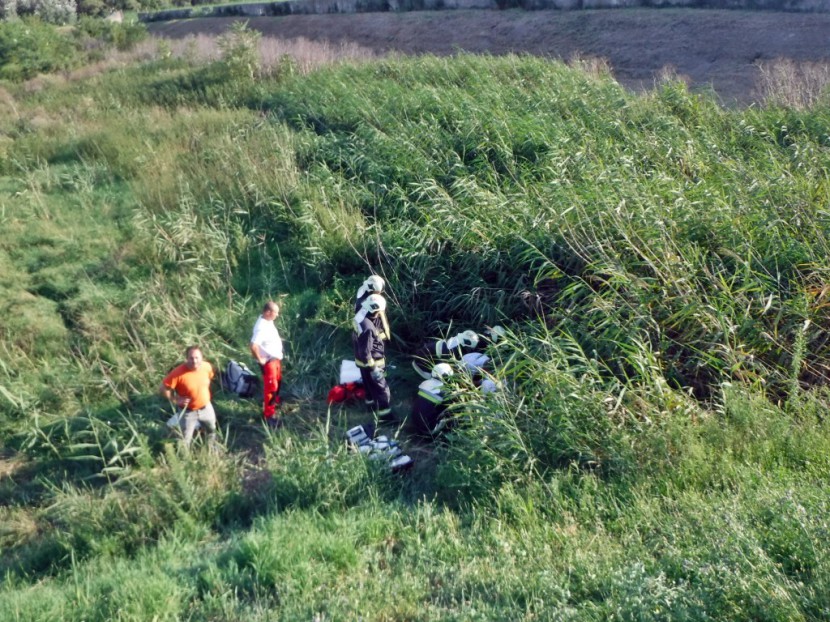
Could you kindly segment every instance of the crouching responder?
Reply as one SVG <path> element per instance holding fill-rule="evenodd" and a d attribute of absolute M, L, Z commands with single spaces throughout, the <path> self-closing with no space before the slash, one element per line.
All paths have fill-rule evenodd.
<path fill-rule="evenodd" d="M 493 393 L 499 390 L 499 384 L 488 375 L 488 368 L 491 360 L 489 356 L 483 352 L 471 352 L 462 356 L 462 364 L 466 372 L 469 373 L 474 385 L 483 393 Z"/>
<path fill-rule="evenodd" d="M 360 371 L 361 378 L 366 392 L 366 403 L 375 414 L 380 421 L 390 422 L 395 420 L 391 410 L 391 393 L 385 377 L 385 347 L 382 332 L 378 327 L 381 323 L 380 316 L 386 310 L 386 300 L 379 294 L 371 294 L 363 302 L 359 311 L 354 318 L 354 334 L 353 338 L 355 362 Z"/>
<path fill-rule="evenodd" d="M 423 378 L 428 380 L 432 377 L 430 370 L 435 363 L 450 359 L 460 359 L 465 354 L 475 350 L 479 342 L 479 335 L 471 330 L 466 330 L 446 340 L 436 340 L 424 342 L 416 352 L 412 365 L 414 370 Z"/>
<path fill-rule="evenodd" d="M 413 402 L 411 423 L 414 433 L 427 438 L 434 438 L 446 424 L 443 415 L 446 408 L 444 389 L 444 381 L 453 375 L 453 371 L 450 365 L 446 363 L 439 363 L 432 368 L 430 379 L 426 380 L 419 385 L 418 392 Z"/>
<path fill-rule="evenodd" d="M 465 368 L 470 374 L 474 384 L 482 393 L 493 393 L 500 389 L 499 383 L 488 376 L 488 372 L 493 373 L 490 364 L 492 351 L 487 352 L 506 337 L 506 331 L 501 325 L 485 326 L 480 336 L 479 342 L 472 352 L 463 355 L 462 360 Z"/>

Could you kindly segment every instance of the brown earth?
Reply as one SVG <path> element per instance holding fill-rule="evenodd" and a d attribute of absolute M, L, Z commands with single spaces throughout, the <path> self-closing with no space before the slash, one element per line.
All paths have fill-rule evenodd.
<path fill-rule="evenodd" d="M 830 61 L 830 14 L 813 14 L 690 9 L 611 9 L 574 11 L 505 11 L 467 10 L 432 12 L 302 15 L 248 18 L 249 26 L 272 38 L 301 39 L 338 45 L 352 43 L 379 53 L 426 54 L 447 55 L 461 51 L 499 55 L 512 52 L 567 59 L 577 55 L 606 58 L 619 82 L 632 89 L 650 88 L 664 67 L 671 67 L 695 89 L 712 88 L 725 104 L 757 102 L 756 82 L 759 75 L 758 63 L 783 58 L 798 61 Z M 220 34 L 237 18 L 204 18 L 151 24 L 148 29 L 158 37 L 181 38 L 191 34 Z"/>

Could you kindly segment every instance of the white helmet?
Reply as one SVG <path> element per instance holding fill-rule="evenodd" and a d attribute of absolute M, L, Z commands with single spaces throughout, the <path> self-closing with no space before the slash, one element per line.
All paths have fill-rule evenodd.
<path fill-rule="evenodd" d="M 368 314 L 385 311 L 387 305 L 384 297 L 379 294 L 371 294 L 362 302 L 362 309 Z"/>
<path fill-rule="evenodd" d="M 461 346 L 467 348 L 473 348 L 477 346 L 479 339 L 478 334 L 471 330 L 467 330 L 455 336 Z"/>
<path fill-rule="evenodd" d="M 495 325 L 491 327 L 486 327 L 485 332 L 492 343 L 496 343 L 506 336 L 506 331 L 501 325 Z"/>
<path fill-rule="evenodd" d="M 436 379 L 442 379 L 446 377 L 451 377 L 454 373 L 452 368 L 449 364 L 445 363 L 439 363 L 434 366 L 431 373 L 432 377 Z"/>
<path fill-rule="evenodd" d="M 385 282 L 383 278 L 377 275 L 371 275 L 364 281 L 363 285 L 367 291 L 376 293 L 380 293 L 384 290 Z"/>

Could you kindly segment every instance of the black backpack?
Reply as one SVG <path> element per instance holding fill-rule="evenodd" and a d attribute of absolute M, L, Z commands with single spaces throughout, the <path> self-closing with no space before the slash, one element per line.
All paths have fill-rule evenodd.
<path fill-rule="evenodd" d="M 221 381 L 224 389 L 244 398 L 248 398 L 252 397 L 257 393 L 257 389 L 259 385 L 259 378 L 243 363 L 231 360 L 228 363 L 225 370 L 221 375 Z"/>

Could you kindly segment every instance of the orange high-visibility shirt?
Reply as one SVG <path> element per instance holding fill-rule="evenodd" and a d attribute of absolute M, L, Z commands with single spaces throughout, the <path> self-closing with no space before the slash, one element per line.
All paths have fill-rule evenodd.
<path fill-rule="evenodd" d="M 163 380 L 163 384 L 176 392 L 179 396 L 189 398 L 191 400 L 188 406 L 188 410 L 197 410 L 203 408 L 209 403 L 211 398 L 210 389 L 210 383 L 214 376 L 214 372 L 211 363 L 203 361 L 196 370 L 189 369 L 186 364 L 182 364 L 173 369 Z"/>

